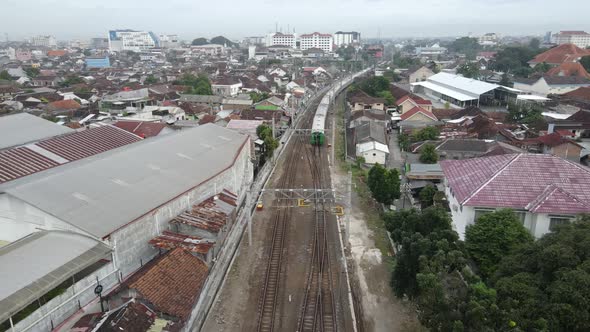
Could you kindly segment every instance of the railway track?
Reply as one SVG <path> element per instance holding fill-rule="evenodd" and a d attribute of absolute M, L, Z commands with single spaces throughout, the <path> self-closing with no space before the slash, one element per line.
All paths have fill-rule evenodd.
<path fill-rule="evenodd" d="M 273 221 L 272 240 L 265 274 L 263 287 L 259 305 L 257 331 L 262 332 L 267 332 L 274 331 L 276 319 L 276 314 L 280 301 L 278 297 L 281 285 L 281 275 L 283 260 L 283 254 L 287 229 L 287 222 L 290 218 L 291 212 L 290 208 L 284 208 L 277 211 Z M 293 139 L 295 140 L 293 150 L 287 155 L 286 168 L 279 182 L 279 188 L 289 188 L 293 187 L 296 179 L 296 170 L 297 160 L 301 155 L 306 144 L 304 138 L 297 135 Z M 309 111 L 303 115 L 307 118 L 302 119 L 302 126 L 309 126 L 312 118 Z M 319 97 L 311 105 L 312 110 L 316 108 L 319 103 Z"/>
<path fill-rule="evenodd" d="M 306 288 L 298 326 L 298 332 L 309 332 L 324 331 L 326 332 L 337 331 L 336 308 L 332 286 L 332 277 L 330 255 L 328 244 L 327 221 L 326 211 L 327 205 L 316 197 L 315 208 L 315 217 L 314 238 L 312 244 L 312 254 Z M 324 165 L 320 147 L 312 147 L 308 146 L 306 149 L 306 157 L 311 170 L 315 189 L 323 188 L 323 178 L 322 173 Z"/>

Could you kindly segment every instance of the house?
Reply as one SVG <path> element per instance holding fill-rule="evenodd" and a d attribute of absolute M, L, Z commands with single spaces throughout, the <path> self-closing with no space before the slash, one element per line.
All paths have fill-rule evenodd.
<path fill-rule="evenodd" d="M 406 112 L 401 115 L 401 122 L 397 123 L 400 129 L 409 128 L 421 128 L 436 125 L 440 123 L 433 113 L 422 108 L 417 106 L 412 109 Z"/>
<path fill-rule="evenodd" d="M 391 120 L 390 116 L 384 112 L 375 110 L 364 110 L 353 113 L 350 119 L 349 128 L 353 128 L 367 122 L 375 122 L 380 123 L 387 128 Z"/>
<path fill-rule="evenodd" d="M 447 159 L 452 160 L 459 160 L 491 155 L 522 153 L 524 151 L 511 145 L 501 142 L 488 140 L 472 139 L 459 139 L 449 138 L 435 144 L 437 152 L 441 160 Z M 412 147 L 412 152 L 417 153 L 428 142 L 424 142 Z"/>
<path fill-rule="evenodd" d="M 54 87 L 58 86 L 62 79 L 56 76 L 43 76 L 42 75 L 32 78 L 31 82 L 33 86 L 38 87 Z"/>
<path fill-rule="evenodd" d="M 542 96 L 546 96 L 552 94 L 562 94 L 570 92 L 582 87 L 590 87 L 590 79 L 580 76 L 553 76 L 543 75 L 545 76 L 530 78 L 514 78 L 514 88 L 520 90 L 533 93 Z"/>
<path fill-rule="evenodd" d="M 568 63 L 564 63 L 550 69 L 545 73 L 548 76 L 574 76 L 583 78 L 590 79 L 590 75 L 582 65 L 578 62 L 570 62 Z"/>
<path fill-rule="evenodd" d="M 389 154 L 388 143 L 385 126 L 380 123 L 371 121 L 369 122 L 365 122 L 359 125 L 354 128 L 355 155 L 364 157 L 366 162 L 370 164 L 379 163 L 383 165 L 388 157 Z"/>
<path fill-rule="evenodd" d="M 432 112 L 433 106 L 431 101 L 423 99 L 417 96 L 406 95 L 395 102 L 398 107 L 398 112 L 402 114 L 407 112 L 411 110 L 416 107 L 420 107 L 425 110 Z"/>
<path fill-rule="evenodd" d="M 81 108 L 81 105 L 76 101 L 72 99 L 65 99 L 61 100 L 52 102 L 47 105 L 46 109 L 50 114 L 55 115 L 61 115 L 68 114 L 72 117 L 74 117 L 76 112 Z"/>
<path fill-rule="evenodd" d="M 381 98 L 377 98 L 369 96 L 368 94 L 361 90 L 354 91 L 349 98 L 349 102 L 351 109 L 353 113 L 357 111 L 368 110 L 374 109 L 384 111 L 385 109 L 385 100 Z"/>
<path fill-rule="evenodd" d="M 409 76 L 409 82 L 417 82 L 424 81 L 435 74 L 432 70 L 425 66 L 423 66 L 411 72 L 410 72 L 408 78 Z"/>
<path fill-rule="evenodd" d="M 537 140 L 539 143 L 541 152 L 543 153 L 552 155 L 575 162 L 580 162 L 581 152 L 583 148 L 581 145 L 570 139 L 565 138 L 559 132 L 555 132 L 550 134 L 538 137 Z"/>
<path fill-rule="evenodd" d="M 561 95 L 560 98 L 560 102 L 580 108 L 590 110 L 590 87 L 581 87 L 577 89 Z"/>
<path fill-rule="evenodd" d="M 563 44 L 556 47 L 550 49 L 538 55 L 533 59 L 528 62 L 531 67 L 534 67 L 535 65 L 545 63 L 554 66 L 558 66 L 564 63 L 571 62 L 578 62 L 582 57 L 590 55 L 590 50 L 587 50 L 580 48 L 573 44 Z"/>
<path fill-rule="evenodd" d="M 481 215 L 498 209 L 507 208 L 513 209 L 527 230 L 538 239 L 556 227 L 575 218 L 579 213 L 590 213 L 590 188 L 583 184 L 590 183 L 590 169 L 580 165 L 555 156 L 542 154 L 506 154 L 502 155 L 461 160 L 445 160 L 440 162 L 445 176 L 445 192 L 450 205 L 454 228 L 463 240 L 466 227 L 474 223 Z"/>
<path fill-rule="evenodd" d="M 233 77 L 220 77 L 222 78 L 215 79 L 211 85 L 212 90 L 215 95 L 224 96 L 234 96 L 238 95 L 241 90 L 242 86 L 242 82 L 237 78 Z"/>

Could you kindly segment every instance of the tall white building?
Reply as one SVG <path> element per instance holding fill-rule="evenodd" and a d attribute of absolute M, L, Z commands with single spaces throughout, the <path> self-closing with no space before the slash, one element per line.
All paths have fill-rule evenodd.
<path fill-rule="evenodd" d="M 339 31 L 334 34 L 334 44 L 339 47 L 346 46 L 353 44 L 360 44 L 361 42 L 361 36 L 359 32 L 345 32 Z"/>
<path fill-rule="evenodd" d="M 180 46 L 180 41 L 178 37 L 178 35 L 165 35 L 161 34 L 160 33 L 159 38 L 160 47 L 165 48 L 176 48 Z"/>
<path fill-rule="evenodd" d="M 294 34 L 285 34 L 278 32 L 274 33 L 272 33 L 267 35 L 266 42 L 266 46 L 273 46 L 280 45 L 287 46 L 292 48 L 296 48 L 297 46 L 297 36 Z"/>
<path fill-rule="evenodd" d="M 305 50 L 315 48 L 321 49 L 325 52 L 333 52 L 334 40 L 331 34 L 322 34 L 318 32 L 313 32 L 315 33 L 301 35 L 300 40 L 300 46 L 301 50 Z"/>
<path fill-rule="evenodd" d="M 109 43 L 109 49 L 111 52 L 130 51 L 138 52 L 159 46 L 159 41 L 154 32 L 129 30 L 111 30 L 108 35 Z"/>
<path fill-rule="evenodd" d="M 31 43 L 33 46 L 42 47 L 51 47 L 49 48 L 57 47 L 57 41 L 55 37 L 50 35 L 39 35 L 31 38 Z"/>
<path fill-rule="evenodd" d="M 486 33 L 478 38 L 478 41 L 480 45 L 485 46 L 493 46 L 497 45 L 499 40 L 500 40 L 500 36 L 498 34 L 494 33 Z"/>
<path fill-rule="evenodd" d="M 585 48 L 590 46 L 590 34 L 586 32 L 582 31 L 561 31 L 553 36 L 554 42 L 559 45 L 564 44 L 573 44 L 581 48 Z"/>

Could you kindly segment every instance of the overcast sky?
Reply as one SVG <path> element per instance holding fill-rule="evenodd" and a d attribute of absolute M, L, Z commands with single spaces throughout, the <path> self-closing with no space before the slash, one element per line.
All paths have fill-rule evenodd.
<path fill-rule="evenodd" d="M 547 31 L 570 30 L 585 30 L 590 32 L 590 0 L 420 0 L 416 1 L 384 0 L 230 0 L 221 1 L 199 0 L 0 0 L 1 15 L 0 22 L 0 38 L 4 39 L 5 32 L 12 41 L 38 34 L 53 34 L 58 40 L 106 36 L 108 29 L 125 28 L 153 31 L 158 34 L 177 34 L 183 39 L 224 35 L 231 39 L 239 39 L 246 36 L 261 35 L 275 30 L 275 22 L 285 31 L 289 27 L 299 33 L 318 31 L 328 33 L 344 30 L 359 31 L 365 37 L 376 37 L 381 30 L 381 37 L 402 37 L 455 36 L 496 32 L 506 35 L 542 35 Z"/>

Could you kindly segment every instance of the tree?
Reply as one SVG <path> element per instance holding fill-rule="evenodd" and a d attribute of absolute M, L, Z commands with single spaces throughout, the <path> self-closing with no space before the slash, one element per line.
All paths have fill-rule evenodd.
<path fill-rule="evenodd" d="M 12 78 L 8 72 L 7 70 L 2 70 L 4 71 L 0 71 L 0 80 L 12 80 Z"/>
<path fill-rule="evenodd" d="M 267 137 L 272 137 L 272 128 L 269 126 L 265 124 L 262 124 L 258 126 L 256 130 L 256 133 L 259 138 L 263 140 Z"/>
<path fill-rule="evenodd" d="M 580 59 L 580 64 L 584 67 L 586 71 L 590 72 L 590 56 L 585 56 Z"/>
<path fill-rule="evenodd" d="M 279 144 L 278 140 L 273 138 L 272 129 L 271 127 L 265 124 L 262 124 L 257 127 L 256 131 L 257 135 L 260 139 L 264 141 L 265 152 L 264 153 L 265 157 L 268 158 L 272 157 L 273 154 Z"/>
<path fill-rule="evenodd" d="M 526 77 L 524 74 L 529 75 L 532 71 L 528 63 L 528 62 L 541 52 L 539 49 L 534 49 L 524 46 L 509 46 L 499 51 L 496 55 L 489 69 L 491 69 Z"/>
<path fill-rule="evenodd" d="M 479 78 L 479 68 L 478 63 L 475 63 L 467 62 L 463 64 L 457 69 L 457 73 L 462 75 L 467 78 Z"/>
<path fill-rule="evenodd" d="M 478 51 L 481 49 L 481 45 L 479 43 L 477 38 L 466 37 L 462 37 L 457 39 L 450 44 L 449 49 L 454 52 L 459 53 L 465 54 L 468 59 L 475 59 Z"/>
<path fill-rule="evenodd" d="M 432 185 L 428 184 L 420 190 L 419 197 L 422 204 L 422 207 L 425 208 L 433 205 L 434 201 L 434 197 L 437 192 L 436 188 Z"/>
<path fill-rule="evenodd" d="M 550 68 L 551 70 L 551 66 L 545 62 L 536 64 L 533 70 L 537 73 L 546 73 Z"/>
<path fill-rule="evenodd" d="M 253 91 L 249 93 L 250 98 L 252 99 L 253 103 L 257 103 L 270 97 L 268 93 L 266 92 L 259 93 Z"/>
<path fill-rule="evenodd" d="M 378 94 L 377 92 L 377 96 L 384 99 L 385 101 L 385 105 L 390 106 L 395 105 L 395 99 L 391 93 L 390 91 L 386 90 L 382 91 L 381 90 Z"/>
<path fill-rule="evenodd" d="M 186 92 L 190 94 L 205 95 L 211 95 L 213 94 L 210 81 L 208 77 L 204 74 L 200 74 L 196 76 L 192 74 L 186 73 L 181 78 L 178 83 L 189 87 Z"/>
<path fill-rule="evenodd" d="M 377 202 L 387 205 L 391 205 L 394 199 L 400 198 L 400 187 L 399 172 L 395 169 L 389 170 L 377 163 L 369 170 L 367 184 L 373 196 Z"/>
<path fill-rule="evenodd" d="M 512 122 L 517 123 L 531 124 L 539 121 L 544 119 L 542 114 L 543 110 L 539 105 L 533 104 L 534 105 L 522 104 L 508 103 L 508 114 L 507 119 Z"/>
<path fill-rule="evenodd" d="M 208 40 L 205 38 L 197 38 L 192 41 L 191 45 L 195 46 L 199 46 L 209 44 Z"/>
<path fill-rule="evenodd" d="M 218 36 L 211 39 L 210 42 L 212 44 L 224 45 L 228 47 L 233 47 L 234 45 L 234 43 L 228 39 L 223 36 Z"/>
<path fill-rule="evenodd" d="M 509 77 L 507 73 L 503 73 L 501 77 L 501 81 L 498 83 L 503 86 L 510 87 L 512 85 L 510 81 Z"/>
<path fill-rule="evenodd" d="M 144 82 L 144 84 L 153 84 L 158 83 L 158 79 L 153 76 L 155 75 L 148 75 Z"/>
<path fill-rule="evenodd" d="M 529 44 L 529 48 L 535 50 L 539 49 L 541 43 L 539 39 L 538 38 L 534 38 L 530 40 Z"/>
<path fill-rule="evenodd" d="M 434 145 L 430 144 L 425 144 L 422 148 L 422 150 L 419 159 L 422 163 L 430 164 L 434 164 L 437 163 L 439 158 Z"/>
<path fill-rule="evenodd" d="M 60 84 L 63 87 L 68 87 L 72 85 L 83 83 L 84 83 L 84 81 L 81 77 L 72 75 L 65 78 Z"/>
<path fill-rule="evenodd" d="M 521 331 L 590 331 L 590 266 L 590 216 L 584 214 L 571 224 L 559 226 L 551 233 L 534 242 L 529 242 L 513 251 L 502 259 L 492 280 L 493 286 L 497 289 L 498 305 Z"/>
<path fill-rule="evenodd" d="M 439 138 L 440 132 L 438 128 L 432 126 L 428 126 L 428 127 L 423 128 L 413 133 L 413 137 L 412 137 L 414 141 L 418 141 L 435 140 Z"/>
<path fill-rule="evenodd" d="M 474 224 L 467 227 L 465 234 L 465 245 L 466 251 L 478 266 L 480 271 L 480 275 L 485 279 L 489 278 L 496 270 L 502 258 L 507 255 L 518 246 L 532 242 L 533 238 L 512 210 L 504 209 L 491 213 L 485 214 L 479 217 Z"/>
<path fill-rule="evenodd" d="M 37 68 L 33 67 L 29 67 L 24 69 L 28 77 L 32 78 L 36 77 L 40 74 L 40 70 Z"/>
<path fill-rule="evenodd" d="M 390 83 L 388 79 L 382 76 L 375 76 L 361 82 L 359 85 L 360 89 L 361 89 L 368 94 L 374 97 L 378 97 L 379 93 L 383 91 L 389 91 L 390 87 Z"/>

